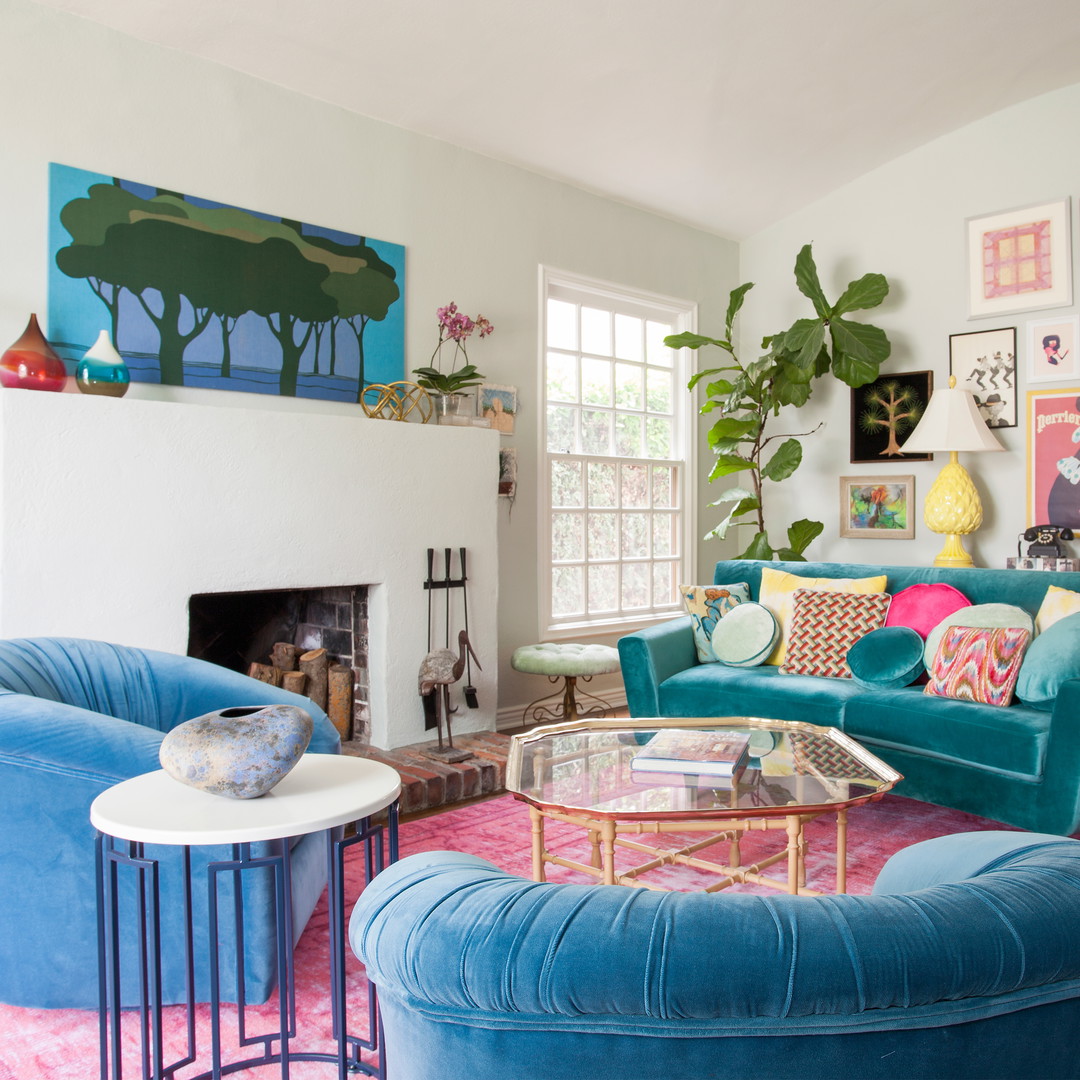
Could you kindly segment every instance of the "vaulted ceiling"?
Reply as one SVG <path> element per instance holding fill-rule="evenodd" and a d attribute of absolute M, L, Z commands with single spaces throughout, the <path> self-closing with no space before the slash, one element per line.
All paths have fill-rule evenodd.
<path fill-rule="evenodd" d="M 1073 0 L 543 0 L 104 0 L 35 0 L 152 42 L 205 58 L 304 94 L 736 239 L 752 234 L 894 157 L 1007 106 L 1080 80 L 1080 4 Z M 1071 178 L 1061 177 L 1053 192 L 1067 192 Z"/>

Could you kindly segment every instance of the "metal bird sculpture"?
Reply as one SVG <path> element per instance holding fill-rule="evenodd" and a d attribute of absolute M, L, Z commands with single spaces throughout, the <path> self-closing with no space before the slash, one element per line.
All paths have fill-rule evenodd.
<path fill-rule="evenodd" d="M 444 749 L 443 736 L 443 722 L 446 729 L 446 748 L 453 750 L 450 715 L 454 711 L 449 704 L 449 686 L 461 679 L 465 669 L 467 655 L 471 655 L 478 669 L 482 670 L 479 660 L 469 641 L 467 631 L 463 630 L 458 633 L 459 656 L 455 656 L 449 648 L 430 651 L 421 663 L 418 679 L 418 689 L 421 696 L 435 693 L 436 713 L 440 750 Z"/>

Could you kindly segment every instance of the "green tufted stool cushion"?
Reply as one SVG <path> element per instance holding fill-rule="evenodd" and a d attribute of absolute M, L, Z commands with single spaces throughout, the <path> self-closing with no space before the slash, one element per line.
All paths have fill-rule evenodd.
<path fill-rule="evenodd" d="M 602 645 L 585 645 L 577 643 L 542 643 L 519 647 L 512 655 L 511 664 L 514 669 L 526 673 L 558 676 L 581 677 L 608 673 L 620 670 L 619 654 L 616 648 Z"/>

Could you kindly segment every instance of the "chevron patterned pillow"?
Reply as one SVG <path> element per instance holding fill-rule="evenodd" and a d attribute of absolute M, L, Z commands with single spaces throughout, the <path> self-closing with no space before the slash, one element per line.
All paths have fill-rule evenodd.
<path fill-rule="evenodd" d="M 794 592 L 794 607 L 785 661 L 779 670 L 785 674 L 801 674 L 821 677 L 852 678 L 846 658 L 848 649 L 860 638 L 884 625 L 891 598 L 887 593 L 864 594 L 801 589 Z"/>

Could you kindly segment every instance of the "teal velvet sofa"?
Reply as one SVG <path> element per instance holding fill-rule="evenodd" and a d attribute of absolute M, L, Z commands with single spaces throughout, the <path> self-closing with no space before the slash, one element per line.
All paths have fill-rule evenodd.
<path fill-rule="evenodd" d="M 1080 1028 L 1080 842 L 1053 836 L 990 832 L 946 836 L 902 850 L 884 866 L 871 895 L 804 896 L 659 892 L 615 886 L 536 883 L 512 876 L 476 856 L 440 851 L 409 856 L 379 874 L 361 895 L 350 921 L 350 943 L 379 992 L 389 1076 L 396 1080 L 693 1080 L 741 1078 L 768 1080 L 989 1080 L 1031 1076 L 1054 1080 L 1080 1077 L 1075 1035 Z"/>
<path fill-rule="evenodd" d="M 1068 835 L 1080 828 L 1080 678 L 1063 679 L 1053 701 L 1036 708 L 1020 702 L 1004 707 L 926 695 L 919 684 L 892 689 L 869 689 L 851 680 L 779 673 L 777 666 L 739 667 L 699 662 L 689 618 L 684 616 L 621 638 L 618 645 L 630 714 L 634 717 L 751 715 L 840 727 L 905 776 L 895 792 L 915 799 L 958 809 L 1030 830 Z M 914 584 L 942 582 L 956 588 L 974 604 L 1005 603 L 1036 614 L 1050 585 L 1080 592 L 1080 574 L 1065 572 L 894 566 L 888 565 L 731 560 L 717 563 L 713 583 L 746 582 L 757 600 L 764 566 L 807 577 L 858 578 L 886 574 L 886 591 L 893 595 Z"/>
<path fill-rule="evenodd" d="M 93 798 L 117 782 L 160 768 L 158 753 L 164 735 L 179 723 L 222 707 L 284 703 L 300 706 L 312 715 L 315 729 L 307 752 L 340 753 L 340 738 L 323 711 L 309 700 L 200 659 L 73 638 L 0 640 L 0 960 L 0 1001 L 18 1006 L 98 1008 L 98 938 L 95 893 L 95 833 L 88 816 Z M 244 989 L 249 1002 L 265 1001 L 276 984 L 276 947 L 269 874 L 244 891 Z M 185 1001 L 185 983 L 180 848 L 157 847 L 152 852 L 161 858 L 162 990 L 164 1003 Z M 291 848 L 294 930 L 298 937 L 327 883 L 325 833 L 300 838 Z M 192 850 L 196 1001 L 209 1000 L 205 865 L 211 860 L 231 858 L 229 846 Z M 222 941 L 222 999 L 237 1000 L 236 943 L 231 937 Z M 122 986 L 125 1003 L 138 992 L 138 958 L 133 934 L 125 947 Z M 124 894 L 124 903 L 135 904 L 134 890 Z M 270 846 L 251 845 L 256 855 Z"/>

